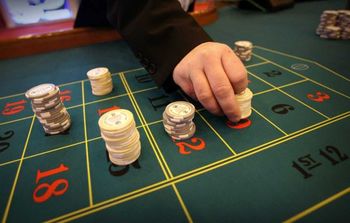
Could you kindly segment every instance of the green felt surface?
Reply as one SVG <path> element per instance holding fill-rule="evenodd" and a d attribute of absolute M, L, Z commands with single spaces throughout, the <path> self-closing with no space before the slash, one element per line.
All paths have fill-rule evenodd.
<path fill-rule="evenodd" d="M 348 212 L 350 188 L 349 172 L 350 166 L 350 81 L 347 77 L 350 64 L 338 60 L 349 52 L 348 42 L 320 40 L 313 34 L 316 22 L 310 19 L 318 17 L 321 9 L 341 7 L 341 0 L 299 3 L 293 9 L 267 15 L 256 12 L 243 12 L 230 8 L 220 10 L 220 20 L 206 28 L 213 37 L 221 41 L 232 42 L 236 37 L 249 39 L 256 43 L 252 60 L 245 64 L 249 73 L 249 87 L 254 93 L 252 104 L 253 110 L 246 127 L 237 128 L 222 117 L 213 116 L 194 101 L 197 111 L 195 120 L 197 131 L 193 138 L 182 142 L 171 140 L 165 132 L 161 121 L 164 105 L 175 100 L 188 100 L 179 92 L 166 94 L 147 79 L 147 73 L 139 67 L 124 43 L 120 42 L 102 44 L 12 60 L 0 61 L 2 79 L 0 91 L 0 215 L 2 222 L 59 222 L 63 221 L 94 222 L 277 222 L 285 221 L 318 222 L 349 222 Z M 127 167 L 113 167 L 107 159 L 104 143 L 100 137 L 97 122 L 101 111 L 115 106 L 128 109 L 133 113 L 141 136 L 142 152 L 137 162 Z M 74 122 L 68 133 L 55 136 L 45 136 L 42 128 L 33 115 L 30 104 L 22 93 L 28 88 L 43 82 L 52 82 L 60 86 L 63 101 Z M 97 97 L 92 95 L 90 84 L 85 78 L 86 70 L 97 66 L 108 66 L 113 74 L 114 91 L 107 96 Z M 310 27 L 310 32 L 297 30 L 287 35 L 283 24 L 295 23 Z M 277 30 L 290 37 L 287 42 L 285 36 L 277 36 L 270 32 L 263 34 L 257 31 L 265 24 L 265 28 Z M 329 45 L 334 45 L 329 51 L 329 55 L 338 50 L 337 58 L 322 54 Z M 246 24 L 252 28 L 241 26 L 241 30 L 228 28 Z M 317 91 L 329 97 L 321 99 L 317 96 Z M 299 41 L 293 36 L 302 36 L 306 41 Z M 41 203 L 34 200 L 47 196 Z M 137 81 L 141 77 L 146 77 L 146 82 Z M 304 69 L 295 69 L 295 64 Z M 37 176 L 52 171 L 43 177 Z M 303 44 L 304 48 L 296 49 Z M 268 75 L 273 71 L 276 75 Z M 306 16 L 309 20 L 302 21 Z"/>

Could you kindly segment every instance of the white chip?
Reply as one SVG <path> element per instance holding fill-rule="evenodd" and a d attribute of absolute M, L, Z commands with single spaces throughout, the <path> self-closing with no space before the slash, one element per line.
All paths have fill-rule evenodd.
<path fill-rule="evenodd" d="M 133 115 L 130 111 L 123 109 L 116 109 L 118 110 L 113 110 L 106 113 L 101 116 L 98 123 L 101 129 L 109 131 L 122 131 L 124 130 L 132 124 L 133 120 L 134 120 Z"/>
<path fill-rule="evenodd" d="M 184 119 L 194 114 L 195 110 L 194 106 L 190 103 L 183 101 L 175 101 L 177 102 L 170 103 L 166 108 L 166 113 L 171 117 L 174 119 L 180 118 L 181 120 L 182 118 Z"/>
<path fill-rule="evenodd" d="M 27 98 L 39 98 L 45 96 L 51 92 L 55 90 L 55 86 L 56 85 L 47 83 L 48 84 L 41 84 L 30 89 L 25 94 Z"/>
<path fill-rule="evenodd" d="M 88 75 L 89 79 L 97 79 L 102 78 L 109 74 L 110 74 L 108 68 L 103 67 L 100 67 L 92 69 L 87 72 L 87 77 Z"/>
<path fill-rule="evenodd" d="M 252 48 L 253 46 L 253 44 L 249 41 L 236 41 L 235 44 L 237 47 Z"/>

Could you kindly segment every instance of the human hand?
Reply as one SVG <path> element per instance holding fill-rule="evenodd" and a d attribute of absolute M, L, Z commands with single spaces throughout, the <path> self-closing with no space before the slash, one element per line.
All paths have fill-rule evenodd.
<path fill-rule="evenodd" d="M 235 94 L 239 94 L 246 89 L 248 83 L 247 72 L 244 66 L 240 60 L 228 45 L 212 42 L 206 42 L 199 45 L 193 49 L 178 63 L 173 72 L 173 79 L 178 86 L 188 95 L 199 102 L 210 112 L 217 115 L 221 115 L 225 114 L 230 121 L 235 122 L 240 120 L 241 114 L 239 106 L 235 98 Z"/>

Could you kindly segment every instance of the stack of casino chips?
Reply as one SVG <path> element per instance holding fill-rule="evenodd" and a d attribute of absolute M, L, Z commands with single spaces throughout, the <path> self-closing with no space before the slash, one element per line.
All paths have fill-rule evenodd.
<path fill-rule="evenodd" d="M 107 151 L 108 151 L 110 161 L 116 165 L 122 166 L 130 164 L 137 160 L 141 153 L 141 148 L 140 135 L 136 127 L 133 115 L 130 111 L 123 109 L 116 109 L 118 110 L 113 110 L 106 113 L 101 116 L 98 122 L 100 129 L 102 138 L 104 139 Z"/>
<path fill-rule="evenodd" d="M 92 93 L 97 96 L 100 96 L 109 94 L 113 89 L 113 84 L 111 76 L 111 74 L 108 69 L 109 68 L 102 67 L 98 67 L 100 68 L 95 68 L 87 72 L 87 75 L 90 81 L 92 90 Z"/>
<path fill-rule="evenodd" d="M 252 91 L 248 88 L 247 87 L 244 91 L 239 94 L 236 94 L 235 97 L 237 101 L 240 108 L 241 114 L 241 119 L 245 119 L 249 117 L 251 115 L 252 111 L 251 107 L 251 103 L 253 95 Z"/>
<path fill-rule="evenodd" d="M 328 35 L 324 34 L 326 27 L 331 26 L 336 26 L 337 23 L 338 11 L 334 10 L 324 10 L 320 17 L 320 22 L 316 30 L 316 34 L 321 36 L 322 38 L 326 38 L 327 36 Z"/>
<path fill-rule="evenodd" d="M 195 115 L 195 107 L 191 103 L 184 101 L 176 101 L 168 104 L 163 114 L 163 123 L 165 130 L 172 139 L 179 140 L 183 140 L 191 138 L 194 134 L 196 130 L 196 127 L 193 121 L 192 121 Z"/>
<path fill-rule="evenodd" d="M 321 38 L 332 39 L 340 39 L 341 37 L 341 33 L 342 29 L 340 27 L 336 26 L 326 26 L 320 35 Z"/>
<path fill-rule="evenodd" d="M 31 102 L 33 111 L 43 127 L 45 132 L 50 135 L 57 134 L 64 132 L 70 128 L 71 124 L 71 120 L 70 116 L 60 98 L 60 91 L 58 87 L 53 84 L 46 83 L 36 86 L 28 90 L 25 95 Z"/>
<path fill-rule="evenodd" d="M 250 61 L 252 53 L 253 45 L 250 41 L 237 41 L 233 44 L 235 44 L 234 49 L 235 54 L 239 57 L 241 61 L 245 62 Z"/>
<path fill-rule="evenodd" d="M 339 10 L 338 17 L 338 26 L 342 29 L 341 34 L 341 39 L 350 39 L 350 10 Z"/>

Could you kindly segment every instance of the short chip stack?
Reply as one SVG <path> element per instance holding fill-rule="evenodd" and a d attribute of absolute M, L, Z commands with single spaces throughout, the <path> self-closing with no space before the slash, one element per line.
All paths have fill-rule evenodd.
<path fill-rule="evenodd" d="M 319 37 L 323 38 L 330 39 L 350 39 L 350 10 L 325 10 L 322 14 L 320 18 L 320 23 L 316 30 L 316 34 L 321 36 Z"/>
<path fill-rule="evenodd" d="M 133 115 L 130 111 L 123 109 L 116 109 L 118 110 L 113 110 L 106 113 L 101 116 L 98 122 L 101 131 L 101 135 L 105 142 L 107 150 L 109 154 L 109 159 L 113 164 L 122 166 L 130 164 L 137 160 L 141 153 L 141 148 L 140 135 L 136 127 Z"/>
<path fill-rule="evenodd" d="M 58 134 L 64 132 L 70 128 L 71 124 L 71 120 L 70 116 L 60 98 L 60 91 L 58 87 L 53 84 L 48 83 L 36 86 L 28 90 L 25 95 L 31 102 L 33 111 L 38 119 L 42 125 L 46 133 L 51 135 Z"/>
<path fill-rule="evenodd" d="M 242 60 L 240 61 L 246 62 L 251 60 L 252 51 L 253 47 L 253 44 L 249 41 L 236 41 L 235 43 L 234 50 L 235 54 Z"/>
<path fill-rule="evenodd" d="M 338 13 L 336 10 L 324 10 L 320 17 L 320 22 L 316 30 L 316 34 L 319 35 L 323 38 L 326 38 L 326 34 L 325 37 L 323 37 L 320 35 L 324 34 L 324 32 L 327 26 L 336 26 L 337 22 L 337 19 Z"/>
<path fill-rule="evenodd" d="M 191 103 L 184 101 L 176 101 L 167 105 L 166 109 L 163 113 L 163 123 L 165 130 L 172 139 L 179 140 L 183 140 L 191 138 L 194 134 L 196 130 L 196 127 L 193 121 L 195 114 L 195 107 Z"/>
<path fill-rule="evenodd" d="M 336 26 L 326 26 L 320 36 L 321 38 L 332 39 L 340 39 L 341 37 L 341 31 L 342 29 L 340 27 Z"/>
<path fill-rule="evenodd" d="M 244 91 L 239 94 L 236 94 L 235 96 L 240 108 L 241 112 L 241 119 L 245 119 L 249 117 L 250 116 L 252 111 L 251 106 L 251 102 L 253 95 L 252 91 L 248 88 L 247 87 Z"/>
<path fill-rule="evenodd" d="M 97 96 L 100 96 L 109 94 L 113 89 L 113 84 L 111 76 L 111 74 L 108 69 L 109 68 L 102 67 L 98 67 L 100 68 L 95 68 L 87 72 L 87 75 L 90 81 L 92 90 L 92 93 Z"/>

